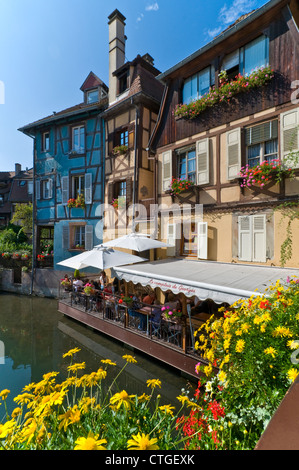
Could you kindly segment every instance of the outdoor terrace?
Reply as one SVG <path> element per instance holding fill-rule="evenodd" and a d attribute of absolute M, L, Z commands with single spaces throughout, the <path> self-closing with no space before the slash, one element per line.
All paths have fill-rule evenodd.
<path fill-rule="evenodd" d="M 187 316 L 171 321 L 158 315 L 155 305 L 142 304 L 138 310 L 133 311 L 131 305 L 123 301 L 123 296 L 97 291 L 91 295 L 86 295 L 83 291 L 77 292 L 72 289 L 66 290 L 61 287 L 59 293 L 58 310 L 65 315 L 115 339 L 172 366 L 189 375 L 196 377 L 195 366 L 201 358 L 194 348 L 194 331 L 203 320 L 195 319 Z"/>

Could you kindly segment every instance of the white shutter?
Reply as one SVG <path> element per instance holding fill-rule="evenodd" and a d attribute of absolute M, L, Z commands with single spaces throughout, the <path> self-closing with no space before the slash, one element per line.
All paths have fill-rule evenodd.
<path fill-rule="evenodd" d="M 170 256 L 174 256 L 176 255 L 176 251 L 178 238 L 178 224 L 174 223 L 169 223 L 167 226 L 167 244 L 171 245 L 171 246 L 167 248 L 167 255 Z"/>
<path fill-rule="evenodd" d="M 298 128 L 299 124 L 299 108 L 283 113 L 280 116 L 281 145 L 281 160 L 287 160 L 288 155 L 291 151 L 295 152 L 299 150 L 299 132 Z M 299 161 L 296 166 L 299 167 Z"/>
<path fill-rule="evenodd" d="M 197 240 L 198 244 L 198 258 L 203 259 L 208 259 L 208 224 L 205 222 L 200 222 L 197 224 L 198 230 L 198 236 Z"/>
<path fill-rule="evenodd" d="M 69 227 L 68 225 L 64 225 L 62 228 L 62 246 L 64 250 L 68 250 L 70 246 L 69 243 Z"/>
<path fill-rule="evenodd" d="M 51 179 L 47 180 L 49 181 L 49 199 L 52 199 L 53 195 L 53 180 Z"/>
<path fill-rule="evenodd" d="M 91 204 L 92 202 L 92 173 L 86 173 L 85 176 L 85 190 L 84 188 L 85 196 L 85 204 Z"/>
<path fill-rule="evenodd" d="M 86 225 L 85 228 L 85 249 L 88 250 L 92 250 L 93 248 L 93 225 Z"/>
<path fill-rule="evenodd" d="M 252 241 L 253 245 L 252 254 L 252 261 L 262 262 L 266 262 L 266 215 L 261 214 L 257 215 L 253 215 L 252 228 L 252 236 L 253 240 Z"/>
<path fill-rule="evenodd" d="M 171 151 L 167 151 L 162 154 L 162 191 L 166 191 L 169 187 L 171 183 L 172 177 L 172 153 Z"/>
<path fill-rule="evenodd" d="M 241 165 L 241 127 L 233 130 L 226 133 L 226 144 L 227 166 L 227 177 L 229 180 L 237 177 L 240 171 Z"/>
<path fill-rule="evenodd" d="M 207 138 L 196 142 L 196 150 L 197 172 L 197 183 L 198 185 L 205 184 L 209 183 L 209 139 Z"/>
<path fill-rule="evenodd" d="M 35 193 L 36 200 L 39 200 L 40 198 L 40 182 L 38 179 L 35 183 L 35 189 L 36 195 Z"/>
<path fill-rule="evenodd" d="M 69 198 L 69 180 L 68 176 L 66 176 L 61 178 L 61 186 L 62 200 L 62 204 L 66 206 Z"/>
<path fill-rule="evenodd" d="M 238 234 L 239 242 L 238 244 L 239 250 L 238 254 L 239 260 L 246 261 L 252 261 L 252 220 L 250 216 L 238 216 Z"/>

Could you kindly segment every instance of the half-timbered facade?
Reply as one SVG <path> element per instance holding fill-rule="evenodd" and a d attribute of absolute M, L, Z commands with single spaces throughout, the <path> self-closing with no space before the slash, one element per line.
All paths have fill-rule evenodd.
<path fill-rule="evenodd" d="M 291 0 L 272 0 L 258 10 L 244 16 L 205 46 L 178 64 L 157 77 L 165 86 L 160 116 L 149 143 L 151 157 L 155 157 L 157 196 L 158 203 L 174 208 L 182 215 L 182 207 L 192 207 L 192 218 L 174 217 L 160 227 L 162 239 L 168 240 L 173 246 L 167 255 L 182 256 L 232 263 L 254 263 L 279 266 L 283 257 L 285 265 L 299 267 L 299 257 L 296 245 L 299 235 L 298 219 L 291 216 L 289 211 L 298 210 L 299 180 L 299 162 L 297 157 L 299 148 L 299 102 L 298 98 L 299 60 L 299 13 L 298 2 Z M 292 231 L 293 247 L 289 245 L 287 228 Z M 280 250 L 282 246 L 293 248 L 287 254 Z M 267 167 L 273 168 L 270 173 L 266 171 Z"/>
<path fill-rule="evenodd" d="M 118 233 L 128 228 L 132 221 L 128 210 L 130 206 L 133 214 L 135 206 L 139 203 L 141 208 L 138 215 L 139 221 L 139 230 L 144 228 L 144 223 L 148 218 L 150 205 L 154 202 L 154 161 L 148 158 L 147 145 L 156 123 L 164 86 L 155 78 L 160 72 L 154 67 L 152 58 L 148 53 L 143 56 L 138 55 L 134 60 L 125 62 L 125 17 L 116 9 L 109 17 L 109 71 L 109 105 L 104 114 L 106 126 L 105 190 L 105 200 L 107 211 L 104 236 L 106 240 L 114 238 Z"/>
<path fill-rule="evenodd" d="M 82 103 L 25 126 L 20 130 L 34 139 L 34 212 L 36 228 L 36 256 L 42 253 L 43 239 L 52 240 L 54 247 L 54 267 L 60 261 L 85 249 L 91 249 L 97 243 L 101 243 L 103 235 L 100 215 L 101 211 L 100 207 L 104 200 L 104 122 L 101 115 L 108 103 L 108 88 L 92 71 L 86 79 L 81 88 L 84 98 Z"/>

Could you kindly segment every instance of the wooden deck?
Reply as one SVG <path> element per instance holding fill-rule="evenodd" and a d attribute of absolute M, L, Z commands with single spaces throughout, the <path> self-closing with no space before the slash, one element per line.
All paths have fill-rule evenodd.
<path fill-rule="evenodd" d="M 73 294 L 69 294 L 58 300 L 58 311 L 66 316 L 75 320 L 93 329 L 129 346 L 158 360 L 168 365 L 177 369 L 182 373 L 199 378 L 195 372 L 195 366 L 199 361 L 206 362 L 193 350 L 192 345 L 191 330 L 187 327 L 183 327 L 179 330 L 172 324 L 167 330 L 165 326 L 158 331 L 154 331 L 152 327 L 148 322 L 146 331 L 139 331 L 137 321 L 129 317 L 127 308 L 122 305 L 122 311 L 118 310 L 116 314 L 110 310 L 109 303 L 103 307 L 99 308 L 81 301 L 75 303 Z"/>

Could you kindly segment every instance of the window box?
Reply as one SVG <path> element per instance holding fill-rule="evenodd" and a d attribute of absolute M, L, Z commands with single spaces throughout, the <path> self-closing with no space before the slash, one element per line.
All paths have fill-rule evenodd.
<path fill-rule="evenodd" d="M 173 178 L 170 187 L 166 192 L 167 193 L 173 195 L 178 195 L 185 191 L 190 190 L 194 186 L 194 182 L 190 180 L 186 179 Z"/>
<path fill-rule="evenodd" d="M 126 153 L 128 150 L 128 146 L 126 145 L 121 145 L 114 147 L 113 152 L 114 155 L 121 155 L 126 154 Z"/>
<path fill-rule="evenodd" d="M 69 199 L 67 205 L 70 208 L 85 208 L 85 201 L 83 195 L 78 195 L 76 199 L 74 198 Z"/>
<path fill-rule="evenodd" d="M 277 183 L 281 182 L 284 178 L 292 176 L 293 172 L 292 168 L 286 168 L 285 164 L 277 159 L 269 161 L 264 161 L 260 164 L 253 166 L 255 167 L 250 168 L 247 163 L 246 167 L 242 167 L 239 176 L 240 187 L 243 188 L 259 187 L 262 188 L 267 184 L 272 181 Z"/>
<path fill-rule="evenodd" d="M 221 103 L 229 103 L 232 98 L 238 94 L 246 92 L 264 86 L 272 80 L 274 76 L 273 70 L 269 67 L 265 67 L 254 71 L 247 76 L 238 75 L 235 80 L 230 81 L 219 88 L 212 90 L 201 98 L 190 103 L 177 105 L 174 112 L 174 116 L 178 119 L 182 118 L 187 119 L 193 119 L 199 116 L 204 111 L 209 108 Z"/>

